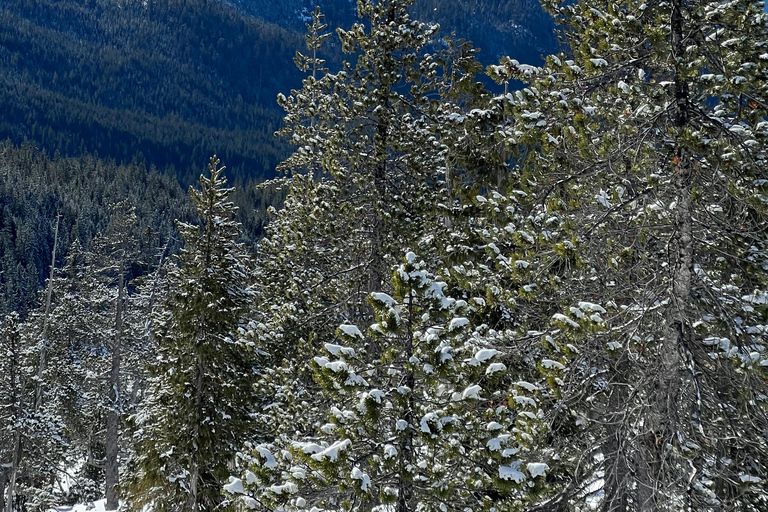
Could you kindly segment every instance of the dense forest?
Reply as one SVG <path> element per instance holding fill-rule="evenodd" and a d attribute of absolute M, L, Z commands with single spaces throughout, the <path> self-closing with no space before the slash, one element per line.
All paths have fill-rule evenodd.
<path fill-rule="evenodd" d="M 294 52 L 301 44 L 301 35 L 245 15 L 221 2 L 206 0 L 168 0 L 147 2 L 12 0 L 0 3 L 0 77 L 2 81 L 0 137 L 15 141 L 33 140 L 44 150 L 74 156 L 87 152 L 128 164 L 134 160 L 163 169 L 174 168 L 183 183 L 193 182 L 205 158 L 216 150 L 226 158 L 233 172 L 245 177 L 273 176 L 274 168 L 286 151 L 272 135 L 280 125 L 280 115 L 274 104 L 275 95 L 299 82 L 300 76 L 292 66 L 275 66 L 274 62 L 290 62 Z"/>
<path fill-rule="evenodd" d="M 272 135 L 282 124 L 275 97 L 299 85 L 301 76 L 291 62 L 294 52 L 301 47 L 304 29 L 301 13 L 277 2 L 246 2 L 257 18 L 222 0 L 167 0 L 129 1 L 97 0 L 8 0 L 0 3 L 0 92 L 0 139 L 10 138 L 16 145 L 28 139 L 50 153 L 57 151 L 66 156 L 96 154 L 125 164 L 136 161 L 175 173 L 185 185 L 195 181 L 202 161 L 215 152 L 226 160 L 230 175 L 259 180 L 274 177 L 274 168 L 288 153 L 288 147 Z M 537 26 L 545 16 L 539 5 L 520 5 L 516 2 L 503 2 L 489 13 L 455 2 L 436 3 L 435 16 L 445 23 L 444 33 L 474 26 L 468 33 L 473 35 L 490 34 L 499 41 L 493 47 L 492 59 L 509 52 L 535 60 L 552 48 L 551 23 Z M 335 8 L 334 26 L 346 27 L 355 22 L 354 5 L 346 0 Z M 338 46 L 328 45 L 327 58 L 339 65 L 342 56 Z M 518 29 L 495 27 L 516 20 Z M 519 36 L 501 37 L 502 32 L 517 31 Z"/>
<path fill-rule="evenodd" d="M 2 148 L 2 282 L 8 294 L 0 330 L 0 470 L 0 508 L 6 512 L 46 512 L 98 500 L 99 508 L 148 512 L 257 511 L 270 512 L 763 512 L 768 510 L 768 17 L 764 2 L 748 0 L 541 1 L 567 46 L 533 65 L 507 55 L 484 67 L 470 41 L 441 37 L 437 24 L 419 18 L 430 0 L 357 0 L 357 21 L 333 32 L 319 8 L 307 12 L 307 34 L 293 62 L 304 80 L 276 96 L 284 117 L 275 130 L 291 149 L 276 167 L 281 174 L 256 186 L 227 178 L 226 161 L 214 155 L 186 197 L 173 179 L 137 163 L 119 166 L 88 155 L 50 158 L 30 144 L 5 143 Z M 140 9 L 174 3 L 148 0 Z M 296 13 L 289 1 L 275 4 Z"/>

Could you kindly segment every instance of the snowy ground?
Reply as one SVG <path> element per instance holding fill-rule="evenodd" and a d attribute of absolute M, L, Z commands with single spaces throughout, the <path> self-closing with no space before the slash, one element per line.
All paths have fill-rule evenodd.
<path fill-rule="evenodd" d="M 80 504 L 72 506 L 67 506 L 59 507 L 52 509 L 48 512 L 105 512 L 105 500 L 98 500 L 98 501 L 86 504 Z"/>

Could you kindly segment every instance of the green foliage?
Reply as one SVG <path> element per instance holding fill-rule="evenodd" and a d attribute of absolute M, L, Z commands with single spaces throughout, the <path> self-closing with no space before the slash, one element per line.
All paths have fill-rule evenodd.
<path fill-rule="evenodd" d="M 271 136 L 280 124 L 279 112 L 273 104 L 279 90 L 286 90 L 300 78 L 290 65 L 272 66 L 273 62 L 287 62 L 301 41 L 298 35 L 272 24 L 246 16 L 223 1 L 177 0 L 144 2 L 13 0 L 0 4 L 0 77 L 5 92 L 0 98 L 0 138 L 10 138 L 17 144 L 28 138 L 47 151 L 74 157 L 89 151 L 125 164 L 136 161 L 163 169 L 173 169 L 184 184 L 196 181 L 199 163 L 216 150 L 240 177 L 270 178 L 278 161 L 285 156 L 285 148 Z"/>
<path fill-rule="evenodd" d="M 328 405 L 328 418 L 308 437 L 287 433 L 272 442 L 251 446 L 251 453 L 243 456 L 250 469 L 244 474 L 247 490 L 240 492 L 240 480 L 233 480 L 227 490 L 242 495 L 242 501 L 270 508 L 356 510 L 390 503 L 399 510 L 489 510 L 521 507 L 532 494 L 546 487 L 547 465 L 531 462 L 537 442 L 547 431 L 540 419 L 535 385 L 525 382 L 514 383 L 503 361 L 513 356 L 496 349 L 504 336 L 486 325 L 473 326 L 465 315 L 476 313 L 475 301 L 457 300 L 444 294 L 446 283 L 436 279 L 411 252 L 392 275 L 393 296 L 376 291 L 368 299 L 376 314 L 376 321 L 365 334 L 354 324 L 339 325 L 335 338 L 325 343 L 323 353 L 312 360 L 315 378 Z M 382 350 L 377 357 L 366 348 L 372 345 L 371 337 Z"/>
<path fill-rule="evenodd" d="M 163 306 L 155 313 L 153 328 L 157 349 L 157 359 L 149 364 L 150 379 L 148 400 L 136 419 L 135 441 L 137 445 L 128 485 L 131 506 L 139 509 L 148 503 L 157 511 L 212 510 L 221 504 L 221 485 L 242 439 L 250 430 L 251 385 L 255 367 L 253 348 L 242 339 L 241 323 L 253 297 L 247 285 L 248 254 L 238 241 L 240 227 L 233 219 L 235 208 L 227 199 L 230 193 L 215 156 L 209 165 L 210 177 L 200 177 L 200 191 L 190 188 L 189 192 L 201 224 L 178 223 L 185 244 L 178 258 L 179 267 L 172 269 L 168 276 L 170 291 Z"/>
<path fill-rule="evenodd" d="M 768 21 L 761 2 L 657 2 L 547 3 L 565 29 L 572 53 L 550 56 L 541 69 L 505 59 L 488 70 L 497 81 L 519 79 L 527 85 L 506 103 L 506 113 L 526 130 L 516 141 L 534 149 L 519 164 L 519 173 L 532 176 L 539 214 L 554 219 L 530 269 L 533 274 L 549 274 L 557 286 L 551 296 L 527 297 L 551 313 L 527 327 L 546 334 L 550 351 L 544 374 L 578 428 L 565 421 L 552 440 L 569 469 L 566 489 L 583 489 L 598 471 L 604 480 L 602 498 L 590 496 L 608 510 L 718 510 L 723 507 L 761 511 L 767 499 L 762 488 L 768 447 L 759 433 L 766 424 L 765 383 L 756 367 L 766 356 L 765 317 L 755 305 L 763 299 L 766 279 L 765 204 L 754 200 L 766 171 L 765 89 Z M 716 462 L 725 448 L 733 462 L 723 466 Z M 565 260 L 561 266 L 545 256 L 551 249 Z M 724 423 L 721 408 L 728 408 L 730 420 Z M 572 498 L 571 507 L 584 506 L 580 499 Z M 592 444 L 600 457 L 584 450 Z"/>

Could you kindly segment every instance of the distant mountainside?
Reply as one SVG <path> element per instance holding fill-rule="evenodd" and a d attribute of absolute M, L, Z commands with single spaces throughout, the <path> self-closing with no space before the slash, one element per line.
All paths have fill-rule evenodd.
<path fill-rule="evenodd" d="M 420 0 L 413 6 L 413 15 L 418 19 L 440 23 L 444 36 L 455 32 L 457 37 L 470 40 L 481 49 L 481 60 L 486 64 L 493 63 L 502 56 L 509 55 L 523 62 L 536 63 L 541 55 L 555 51 L 557 47 L 553 21 L 536 0 Z M 320 5 L 331 27 L 348 26 L 357 20 L 356 0 L 231 0 L 231 2 L 254 16 L 287 28 L 304 30 L 304 22 L 308 20 L 316 5 Z"/>
<path fill-rule="evenodd" d="M 237 9 L 218 0 L 2 0 L 0 6 L 0 137 L 18 142 L 29 138 L 50 152 L 58 150 L 64 155 L 73 155 L 88 151 L 121 161 L 141 160 L 161 168 L 174 166 L 184 182 L 201 171 L 210 155 L 217 151 L 232 172 L 261 177 L 270 171 L 286 152 L 272 136 L 281 121 L 281 113 L 274 100 L 277 93 L 299 83 L 301 76 L 290 61 L 302 41 L 300 34 L 243 14 Z"/>
<path fill-rule="evenodd" d="M 0 4 L 0 139 L 10 138 L 15 144 L 29 139 L 48 152 L 74 156 L 88 151 L 121 162 L 136 161 L 174 170 L 183 182 L 191 182 L 213 153 L 218 153 L 233 176 L 260 179 L 271 175 L 276 164 L 286 155 L 287 146 L 272 136 L 281 123 L 282 112 L 275 103 L 276 94 L 298 87 L 302 77 L 291 62 L 295 51 L 303 47 L 304 19 L 316 2 L 305 0 L 199 0 L 3 0 Z M 523 61 L 535 61 L 539 55 L 553 49 L 552 23 L 535 0 L 484 1 L 476 0 L 423 0 L 413 9 L 416 17 L 440 22 L 444 33 L 473 40 L 483 51 L 480 58 L 488 65 L 501 55 L 510 54 Z M 348 0 L 319 0 L 331 27 L 352 25 L 356 18 L 356 4 Z M 329 47 L 331 62 L 339 61 L 338 48 Z"/>

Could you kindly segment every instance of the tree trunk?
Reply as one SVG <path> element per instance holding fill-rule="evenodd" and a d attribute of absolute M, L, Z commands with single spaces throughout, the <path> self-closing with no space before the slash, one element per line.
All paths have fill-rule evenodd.
<path fill-rule="evenodd" d="M 123 326 L 124 289 L 125 283 L 122 265 L 121 266 L 119 280 L 118 296 L 116 302 L 115 325 L 115 334 L 112 349 L 110 380 L 110 391 L 109 396 L 110 406 L 107 412 L 106 425 L 106 457 L 105 478 L 106 510 L 110 511 L 118 509 L 117 487 L 119 482 L 119 417 L 121 408 L 120 373 L 121 349 Z"/>
<path fill-rule="evenodd" d="M 669 246 L 671 275 L 671 291 L 670 304 L 666 314 L 665 333 L 662 354 L 662 376 L 659 389 L 662 393 L 666 392 L 665 403 L 661 404 L 664 415 L 665 428 L 661 433 L 667 441 L 677 433 L 677 405 L 680 386 L 681 350 L 690 333 L 690 328 L 687 311 L 691 293 L 693 257 L 692 217 L 690 209 L 691 189 L 691 160 L 687 150 L 678 146 L 674 162 L 674 180 L 676 208 L 673 223 L 673 230 Z M 675 72 L 675 89 L 676 107 L 673 121 L 676 127 L 683 128 L 689 124 L 689 93 L 687 81 Z M 673 58 L 684 54 L 683 31 L 682 0 L 675 0 L 673 4 L 672 23 L 672 40 Z"/>
<path fill-rule="evenodd" d="M 14 435 L 14 441 L 12 455 L 12 460 L 6 496 L 6 512 L 13 512 L 13 508 L 14 494 L 22 450 L 22 441 L 20 428 L 17 429 Z"/>
<path fill-rule="evenodd" d="M 372 250 L 369 276 L 368 293 L 380 290 L 385 275 L 384 264 L 384 249 L 385 225 L 380 206 L 381 202 L 387 201 L 387 165 L 389 140 L 388 135 L 390 126 L 388 117 L 390 108 L 390 97 L 392 93 L 392 86 L 386 74 L 395 64 L 390 50 L 385 49 L 384 58 L 385 62 L 382 66 L 385 70 L 381 77 L 381 84 L 379 92 L 381 102 L 378 110 L 382 112 L 376 120 L 377 131 L 374 144 L 376 160 L 374 171 L 373 181 L 376 197 L 372 198 L 375 209 L 375 216 L 371 239 Z M 389 23 L 393 23 L 396 18 L 394 4 L 390 4 L 387 19 Z"/>
<path fill-rule="evenodd" d="M 651 493 L 666 484 L 663 468 L 667 466 L 664 460 L 671 447 L 678 441 L 679 421 L 678 415 L 681 385 L 681 353 L 690 336 L 691 330 L 688 314 L 688 305 L 690 301 L 694 248 L 692 232 L 691 197 L 692 167 L 690 153 L 678 143 L 675 148 L 672 169 L 674 192 L 671 197 L 676 203 L 668 246 L 670 277 L 670 302 L 665 314 L 663 343 L 661 347 L 660 374 L 656 387 L 651 418 L 649 435 L 654 437 L 646 440 L 644 465 L 650 474 L 647 482 L 639 482 L 639 487 L 646 488 L 646 493 Z M 676 64 L 674 76 L 675 103 L 671 115 L 672 123 L 679 133 L 690 124 L 689 85 Z M 684 33 L 683 0 L 673 0 L 671 18 L 671 44 L 672 60 L 681 59 L 685 51 Z M 640 507 L 641 512 L 650 512 L 656 510 L 654 496 L 649 494 Z M 663 492 L 658 498 L 664 499 Z"/>
<path fill-rule="evenodd" d="M 450 229 L 453 228 L 452 209 L 454 201 L 453 192 L 453 170 L 448 158 L 446 156 L 445 161 L 446 168 L 445 175 L 445 181 L 447 202 L 446 206 L 448 207 L 448 213 L 445 218 L 445 226 Z"/>
<path fill-rule="evenodd" d="M 6 486 L 8 479 L 8 471 L 7 470 L 0 472 L 0 511 L 5 511 L 5 494 Z"/>
<path fill-rule="evenodd" d="M 413 496 L 413 477 L 409 474 L 414 465 L 413 454 L 414 450 L 413 441 L 414 435 L 412 427 L 416 422 L 414 413 L 415 409 L 414 397 L 415 387 L 415 377 L 412 371 L 406 370 L 404 383 L 410 390 L 408 401 L 408 407 L 403 418 L 407 423 L 406 432 L 399 445 L 400 453 L 399 482 L 397 512 L 409 512 L 413 510 L 411 503 Z M 403 338 L 404 344 L 403 356 L 404 360 L 410 360 L 413 355 L 413 306 L 416 299 L 415 293 L 411 290 L 408 305 L 409 310 L 408 319 L 408 328 Z"/>
<path fill-rule="evenodd" d="M 33 408 L 34 412 L 38 412 L 42 405 L 43 389 L 43 378 L 47 365 L 48 331 L 52 298 L 52 291 L 59 232 L 60 216 L 57 216 L 54 237 L 54 244 L 51 258 L 50 273 L 47 287 L 43 329 L 42 334 L 42 346 L 40 352 Z M 20 465 L 23 453 L 23 441 L 20 427 L 17 427 L 14 433 L 11 467 L 7 476 L 8 480 L 5 502 L 5 512 L 13 512 L 13 506 L 15 490 Z M 23 381 L 19 388 L 17 415 L 17 420 L 21 419 L 24 407 L 22 403 L 24 389 L 26 385 Z"/>
<path fill-rule="evenodd" d="M 39 358 L 39 363 L 35 393 L 34 411 L 37 412 L 42 404 L 43 385 L 42 387 L 44 373 L 47 367 L 47 363 L 46 359 L 48 346 L 48 332 L 52 295 L 53 280 L 54 276 L 56 255 L 58 242 L 58 236 L 60 216 L 57 216 L 54 239 L 54 244 L 51 261 L 49 279 L 46 295 L 46 303 L 44 317 L 44 322 L 42 336 L 42 345 Z"/>
<path fill-rule="evenodd" d="M 191 457 L 190 472 L 190 512 L 199 512 L 198 491 L 200 475 L 200 467 L 199 452 L 200 448 L 199 431 L 200 422 L 202 419 L 202 409 L 203 395 L 202 391 L 203 379 L 203 362 L 202 357 L 198 352 L 197 356 L 196 395 L 195 399 L 197 416 L 193 430 L 193 445 Z M 198 346 L 197 350 L 200 350 Z"/>
<path fill-rule="evenodd" d="M 627 354 L 625 351 L 616 363 L 615 372 L 611 384 L 612 389 L 608 402 L 608 412 L 605 418 L 606 428 L 606 440 L 604 444 L 605 468 L 604 481 L 605 496 L 602 507 L 602 512 L 623 512 L 628 510 L 628 496 L 631 491 L 630 480 L 630 472 L 628 462 L 628 448 L 627 429 L 623 428 L 626 420 L 626 404 L 629 393 L 627 375 L 629 363 Z"/>

